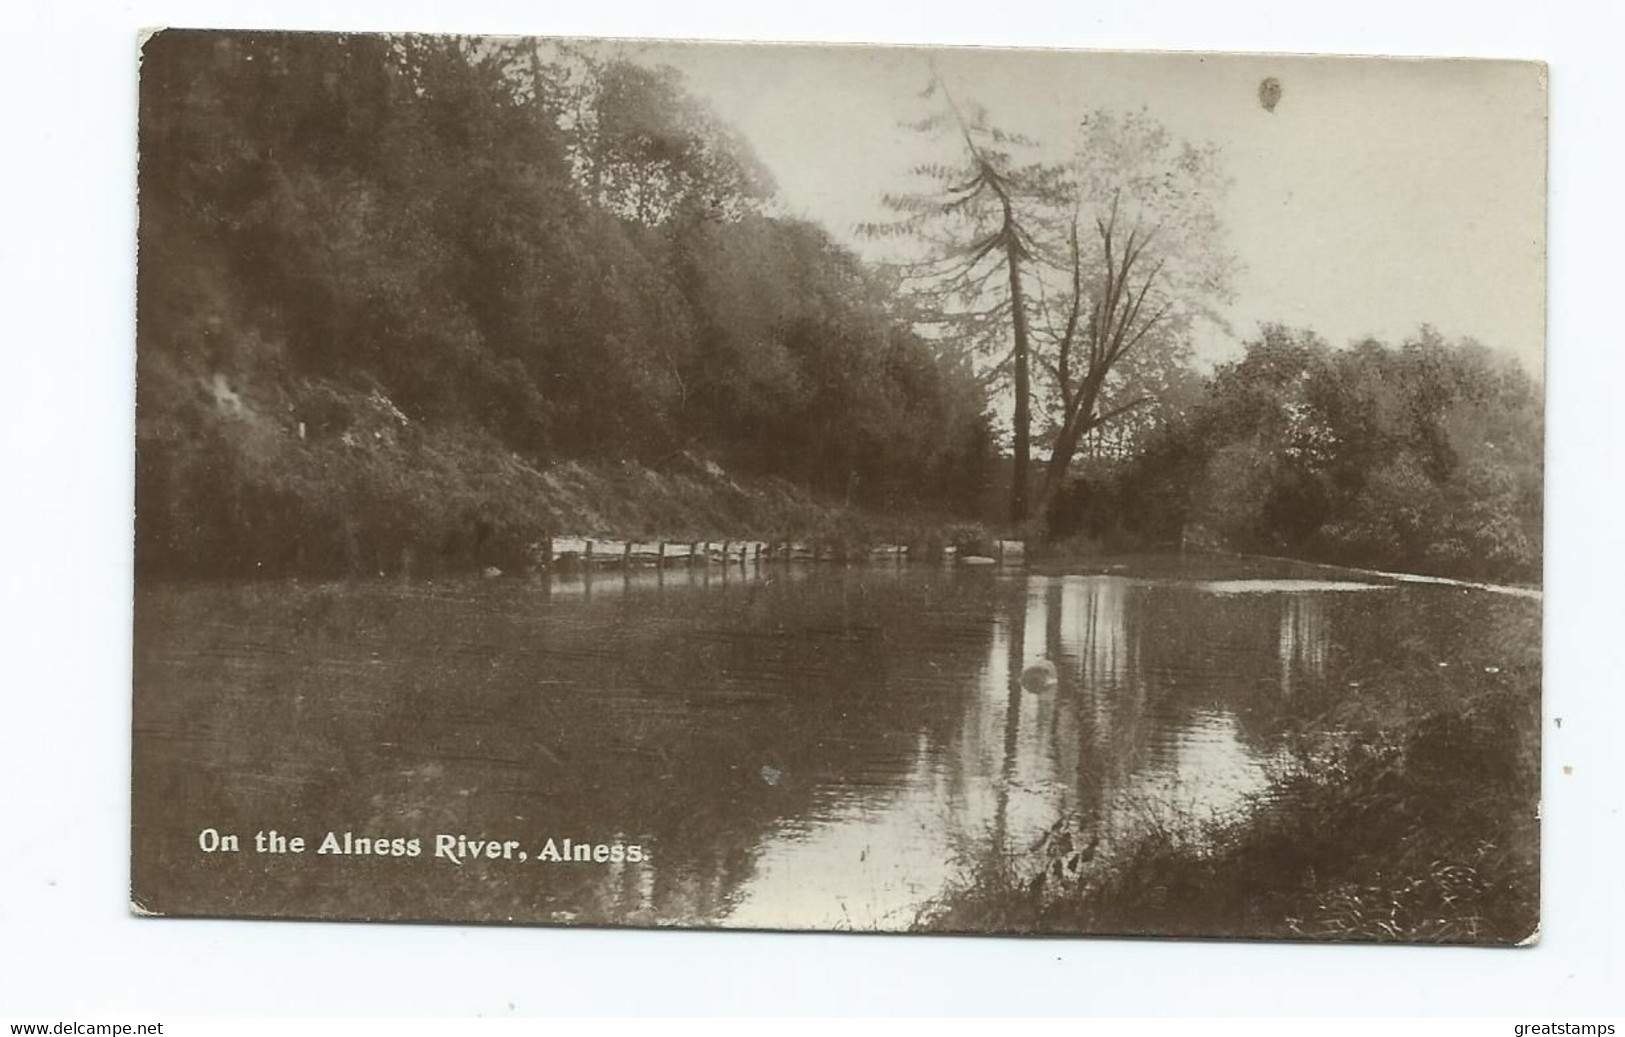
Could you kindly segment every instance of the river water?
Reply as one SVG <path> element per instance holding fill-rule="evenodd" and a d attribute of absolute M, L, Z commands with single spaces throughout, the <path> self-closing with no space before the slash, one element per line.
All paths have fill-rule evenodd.
<path fill-rule="evenodd" d="M 1241 809 L 1288 765 L 1282 730 L 1366 686 L 1403 656 L 1410 664 L 1492 666 L 1538 622 L 1539 601 L 1456 587 L 1303 578 L 1279 571 L 1192 572 L 1173 562 L 1090 576 L 926 567 L 736 567 L 478 581 L 154 584 L 137 591 L 134 882 L 143 907 L 160 913 L 900 930 L 987 854 L 1021 854 L 1064 817 L 1105 855 L 1151 825 L 1188 826 Z M 421 841 L 418 857 L 313 853 L 325 833 Z M 528 860 L 436 857 L 437 834 L 515 842 Z M 562 863 L 540 859 L 546 842 L 617 846 L 619 861 Z M 305 853 L 255 852 L 255 832 L 306 838 Z M 205 852 L 204 830 L 240 837 L 239 852 Z"/>

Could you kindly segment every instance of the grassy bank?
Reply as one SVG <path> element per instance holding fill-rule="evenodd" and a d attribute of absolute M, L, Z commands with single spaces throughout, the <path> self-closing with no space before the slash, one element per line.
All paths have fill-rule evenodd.
<path fill-rule="evenodd" d="M 926 907 L 918 925 L 936 931 L 1076 932 L 1384 941 L 1521 943 L 1538 925 L 1539 690 L 1538 615 L 1512 660 L 1463 659 L 1444 666 L 1429 658 L 1407 658 L 1403 638 L 1396 638 L 1396 661 L 1379 676 L 1337 683 L 1343 691 L 1296 704 L 1280 735 L 1288 752 L 1271 788 L 1231 815 L 1209 819 L 1157 817 L 1107 848 L 1075 819 L 1062 819 L 1036 847 L 970 854 L 965 883 Z"/>
<path fill-rule="evenodd" d="M 546 464 L 522 457 L 479 429 L 412 422 L 379 390 L 362 391 L 316 380 L 235 384 L 219 375 L 208 381 L 152 366 L 152 376 L 170 383 L 144 386 L 138 432 L 137 567 L 145 575 L 320 575 L 423 573 L 493 566 L 516 572 L 535 565 L 534 545 L 554 534 L 649 540 L 739 539 L 798 540 L 824 545 L 855 546 L 881 542 L 927 544 L 977 536 L 977 530 L 943 517 L 900 508 L 867 510 L 822 498 L 783 478 L 736 476 L 700 453 L 679 447 L 658 461 L 564 460 Z"/>

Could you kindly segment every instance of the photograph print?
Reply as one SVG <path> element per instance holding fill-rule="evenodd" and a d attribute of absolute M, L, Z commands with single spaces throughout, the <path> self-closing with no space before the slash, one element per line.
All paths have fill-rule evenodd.
<path fill-rule="evenodd" d="M 1526 945 L 1538 940 L 1545 295 L 1546 68 L 1530 62 L 160 29 L 140 41 L 131 911 L 150 916 Z"/>

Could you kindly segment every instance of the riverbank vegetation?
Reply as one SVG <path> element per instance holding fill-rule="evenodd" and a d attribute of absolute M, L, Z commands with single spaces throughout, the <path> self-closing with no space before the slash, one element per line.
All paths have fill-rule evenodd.
<path fill-rule="evenodd" d="M 862 538 L 969 521 L 1070 552 L 1207 547 L 1457 576 L 1535 583 L 1541 568 L 1542 387 L 1510 359 L 1425 328 L 1407 342 L 1335 348 L 1309 330 L 1263 326 L 1237 359 L 1207 371 L 1193 357 L 1197 335 L 1221 327 L 1236 268 L 1221 215 L 1230 183 L 1221 150 L 1175 137 L 1149 112 L 1088 112 L 1071 142 L 1029 140 L 933 75 L 907 132 L 921 157 L 882 198 L 894 218 L 856 228 L 905 258 L 886 264 L 862 259 L 827 229 L 791 216 L 750 145 L 687 89 L 680 74 L 584 45 L 527 39 L 164 31 L 146 42 L 141 89 L 136 552 L 142 573 L 362 573 L 508 563 L 550 531 L 628 537 Z"/>
<path fill-rule="evenodd" d="M 1210 546 L 1391 570 L 1533 582 L 1540 581 L 1543 498 L 1543 407 L 1541 389 L 1516 363 L 1470 341 L 1449 342 L 1431 328 L 1394 348 L 1371 339 L 1338 351 L 1311 332 L 1270 326 L 1248 345 L 1245 356 L 1188 387 L 1184 401 L 1163 409 L 1160 422 L 1130 443 L 1108 438 L 1050 514 L 1052 532 L 1112 543 Z"/>
<path fill-rule="evenodd" d="M 1391 660 L 1365 662 L 1290 705 L 1277 733 L 1286 749 L 1270 788 L 1233 812 L 1203 818 L 1151 803 L 1124 828 L 1106 836 L 1079 818 L 1064 817 L 1033 847 L 985 843 L 963 854 L 965 879 L 922 910 L 916 927 L 931 931 L 1139 934 L 1333 940 L 1515 944 L 1538 936 L 1540 683 L 1538 610 L 1529 610 L 1524 625 L 1490 651 L 1444 663 L 1402 636 Z"/>
<path fill-rule="evenodd" d="M 993 449 L 984 401 L 968 367 L 920 340 L 898 312 L 885 280 L 815 225 L 774 214 L 772 183 L 745 143 L 685 91 L 676 75 L 546 42 L 313 34 L 210 34 L 166 30 L 145 44 L 141 102 L 137 564 L 143 572 L 374 571 L 417 563 L 480 564 L 548 531 L 734 535 L 785 529 L 813 536 L 841 509 L 858 526 L 878 515 L 949 515 L 969 510 Z M 584 503 L 562 486 L 574 479 L 617 488 L 627 501 Z"/>

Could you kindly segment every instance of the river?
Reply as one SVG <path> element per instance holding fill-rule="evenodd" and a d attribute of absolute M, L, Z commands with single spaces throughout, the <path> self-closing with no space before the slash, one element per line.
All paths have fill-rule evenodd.
<path fill-rule="evenodd" d="M 1030 849 L 1059 818 L 1074 819 L 1104 854 L 1148 825 L 1197 825 L 1271 793 L 1288 721 L 1314 715 L 1301 704 L 1355 693 L 1399 654 L 1444 666 L 1492 662 L 1539 615 L 1539 601 L 1456 587 L 1306 577 L 1290 567 L 1197 573 L 1172 561 L 1083 576 L 928 566 L 709 568 L 494 580 L 156 583 L 138 589 L 135 670 L 135 881 L 143 906 L 159 913 L 903 930 L 981 856 Z M 422 856 L 407 858 L 312 853 L 326 833 L 422 840 Z M 447 860 L 431 850 L 441 832 L 518 842 L 529 860 Z M 619 861 L 564 863 L 537 859 L 546 840 L 621 846 Z M 307 839 L 305 853 L 255 853 L 253 834 L 271 830 Z M 241 852 L 202 852 L 203 830 L 240 835 Z"/>

